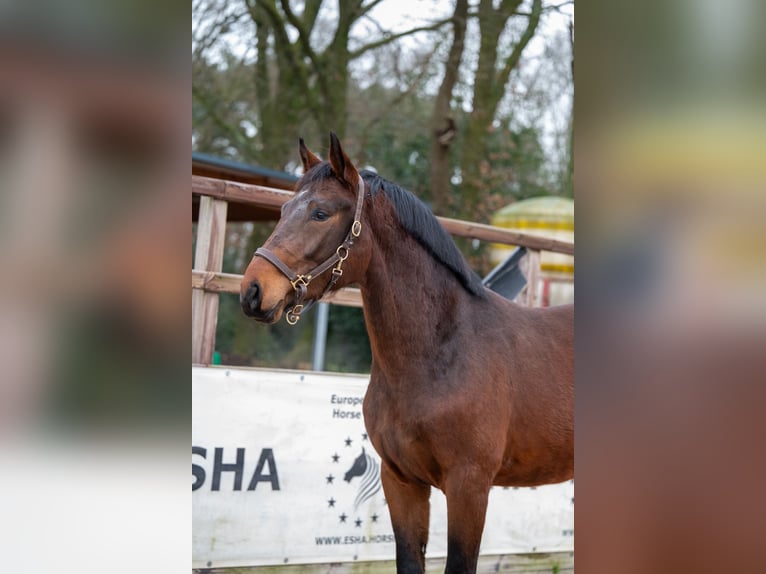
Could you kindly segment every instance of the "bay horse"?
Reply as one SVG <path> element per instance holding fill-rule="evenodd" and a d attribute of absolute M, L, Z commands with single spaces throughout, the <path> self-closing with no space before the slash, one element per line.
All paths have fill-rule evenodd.
<path fill-rule="evenodd" d="M 358 171 L 344 151 L 336 135 L 330 134 L 329 161 L 322 161 L 299 140 L 299 151 L 305 173 L 296 185 L 296 195 L 283 205 L 279 224 L 248 265 L 241 284 L 240 301 L 245 314 L 261 322 L 274 323 L 283 315 L 294 324 L 308 305 L 330 291 L 355 283 L 360 287 L 372 354 L 371 377 L 363 404 L 364 422 L 371 442 L 381 458 L 381 478 L 395 537 L 398 574 L 424 573 L 431 485 L 445 492 L 448 512 L 448 552 L 446 574 L 475 573 L 491 485 L 532 486 L 565 481 L 573 477 L 573 381 L 574 307 L 530 308 L 512 303 L 483 286 L 438 220 L 415 195 L 369 171 Z"/>

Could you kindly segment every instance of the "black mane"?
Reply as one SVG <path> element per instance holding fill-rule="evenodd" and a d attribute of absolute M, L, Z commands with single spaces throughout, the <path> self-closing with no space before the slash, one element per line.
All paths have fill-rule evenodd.
<path fill-rule="evenodd" d="M 373 195 L 382 190 L 394 207 L 401 225 L 433 258 L 450 270 L 465 289 L 476 296 L 483 296 L 485 291 L 480 279 L 470 268 L 451 237 L 424 203 L 409 191 L 369 170 L 362 170 L 360 174 Z M 298 184 L 299 188 L 329 178 L 336 178 L 328 161 L 322 163 L 306 173 Z"/>

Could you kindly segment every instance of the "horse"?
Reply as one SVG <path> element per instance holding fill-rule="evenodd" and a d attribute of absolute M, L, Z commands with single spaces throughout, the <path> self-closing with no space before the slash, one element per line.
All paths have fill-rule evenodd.
<path fill-rule="evenodd" d="M 290 324 L 298 321 L 302 312 L 326 293 L 352 284 L 359 285 L 372 354 L 370 381 L 363 403 L 363 416 L 369 438 L 381 460 L 381 480 L 394 532 L 397 574 L 423 574 L 428 536 L 431 486 L 445 492 L 449 520 L 446 574 L 475 574 L 491 486 L 535 486 L 566 481 L 574 477 L 573 371 L 574 305 L 537 309 L 516 304 L 485 288 L 432 212 L 414 194 L 368 170 L 358 171 L 332 132 L 328 160 L 321 160 L 299 139 L 299 152 L 304 170 L 293 197 L 283 205 L 280 221 L 263 246 L 256 251 L 243 276 L 239 298 L 244 314 L 258 321 L 273 324 L 284 315 Z"/>

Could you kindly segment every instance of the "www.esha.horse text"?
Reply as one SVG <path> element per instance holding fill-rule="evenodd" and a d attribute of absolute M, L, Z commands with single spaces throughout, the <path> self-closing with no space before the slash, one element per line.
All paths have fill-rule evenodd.
<path fill-rule="evenodd" d="M 340 396 L 332 393 L 330 400 L 331 405 L 333 405 L 332 418 L 351 419 L 362 420 L 362 412 L 360 408 L 363 402 L 364 396 Z M 356 410 L 345 410 L 334 406 L 337 405 L 342 405 L 348 407 L 356 407 Z"/>

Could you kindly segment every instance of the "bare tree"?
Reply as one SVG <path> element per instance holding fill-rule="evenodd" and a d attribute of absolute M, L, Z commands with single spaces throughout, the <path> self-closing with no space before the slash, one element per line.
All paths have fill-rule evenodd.
<path fill-rule="evenodd" d="M 301 3 L 287 0 L 238 0 L 242 4 L 255 40 L 254 86 L 258 121 L 258 139 L 265 144 L 259 157 L 260 163 L 283 164 L 292 154 L 293 141 L 285 133 L 297 133 L 297 127 L 309 119 L 314 122 L 320 132 L 335 131 L 341 138 L 345 134 L 348 90 L 350 77 L 350 63 L 373 50 L 419 32 L 438 30 L 450 20 L 442 19 L 396 33 L 385 31 L 357 45 L 351 41 L 351 28 L 380 4 L 381 0 L 345 0 L 338 3 L 334 29 L 329 33 L 329 40 L 320 44 L 316 40 L 323 0 L 307 0 Z M 206 99 L 203 85 L 195 85 L 195 96 L 204 107 Z"/>

